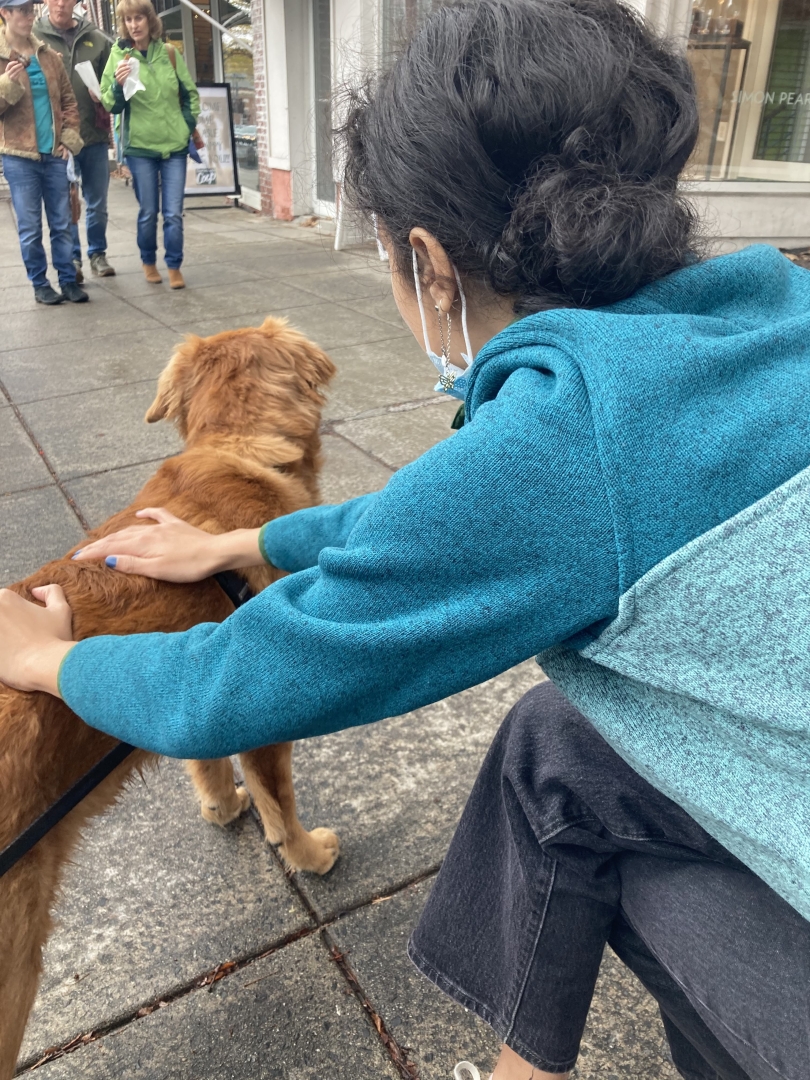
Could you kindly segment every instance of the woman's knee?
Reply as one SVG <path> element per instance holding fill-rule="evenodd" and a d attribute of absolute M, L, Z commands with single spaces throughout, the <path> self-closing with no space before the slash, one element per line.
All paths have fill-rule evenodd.
<path fill-rule="evenodd" d="M 562 775 L 572 766 L 580 766 L 584 758 L 591 759 L 606 752 L 610 755 L 614 753 L 584 716 L 568 701 L 551 681 L 545 680 L 530 690 L 518 701 L 504 720 L 498 737 L 505 741 L 507 749 L 506 760 L 518 764 L 532 762 L 536 765 L 543 763 L 543 770 L 556 770 Z"/>

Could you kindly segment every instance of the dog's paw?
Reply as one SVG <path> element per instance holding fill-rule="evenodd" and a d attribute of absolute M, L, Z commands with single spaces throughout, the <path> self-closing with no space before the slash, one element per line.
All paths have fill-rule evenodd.
<path fill-rule="evenodd" d="M 249 792 L 243 787 L 234 788 L 233 799 L 229 798 L 215 805 L 201 805 L 201 815 L 207 821 L 224 827 L 224 826 L 237 819 L 249 809 L 251 802 Z"/>
<path fill-rule="evenodd" d="M 310 868 L 314 873 L 325 874 L 330 870 L 338 858 L 340 851 L 340 843 L 338 837 L 331 829 L 320 827 L 311 831 L 309 835 L 313 841 L 321 850 L 321 855 L 317 865 Z"/>
<path fill-rule="evenodd" d="M 320 827 L 303 834 L 303 843 L 296 844 L 293 851 L 293 845 L 281 845 L 280 852 L 291 869 L 313 872 L 323 876 L 331 869 L 336 861 L 340 852 L 340 844 L 337 835 L 331 830 Z"/>

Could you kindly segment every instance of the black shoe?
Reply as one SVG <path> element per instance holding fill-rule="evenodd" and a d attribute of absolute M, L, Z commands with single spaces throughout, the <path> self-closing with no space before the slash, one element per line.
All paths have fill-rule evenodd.
<path fill-rule="evenodd" d="M 61 304 L 66 297 L 58 293 L 48 284 L 44 286 L 36 287 L 34 290 L 36 302 L 51 306 Z"/>
<path fill-rule="evenodd" d="M 88 294 L 77 284 L 72 282 L 61 285 L 62 293 L 62 298 L 74 303 L 81 303 L 88 302 L 89 298 Z"/>

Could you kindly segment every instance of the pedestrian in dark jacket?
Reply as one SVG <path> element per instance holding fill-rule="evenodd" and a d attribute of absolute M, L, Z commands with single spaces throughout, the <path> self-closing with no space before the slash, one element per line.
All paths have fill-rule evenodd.
<path fill-rule="evenodd" d="M 73 263 L 67 160 L 70 153 L 77 154 L 82 150 L 78 105 L 60 56 L 32 35 L 34 12 L 31 0 L 3 0 L 0 10 L 3 25 L 0 29 L 0 149 L 4 175 L 9 185 L 16 218 L 23 260 L 38 303 L 57 305 L 65 299 L 78 303 L 88 301 L 88 296 L 78 284 Z M 57 293 L 47 280 L 47 260 L 42 241 L 42 207 L 44 203 L 49 226 L 52 258 L 62 291 Z"/>
<path fill-rule="evenodd" d="M 62 56 L 79 108 L 83 149 L 75 158 L 86 209 L 87 252 L 92 273 L 101 277 L 113 276 L 115 272 L 106 259 L 107 244 L 106 233 L 108 213 L 110 119 L 98 96 L 91 92 L 75 69 L 77 64 L 87 62 L 91 63 L 99 83 L 113 43 L 88 20 L 74 15 L 75 0 L 47 0 L 47 11 L 34 23 L 34 33 Z M 72 254 L 79 282 L 83 281 L 81 244 L 78 223 L 72 225 L 73 249 Z"/>

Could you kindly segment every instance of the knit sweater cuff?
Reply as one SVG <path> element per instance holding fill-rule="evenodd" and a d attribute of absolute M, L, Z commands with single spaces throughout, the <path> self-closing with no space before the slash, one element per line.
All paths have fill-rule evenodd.
<path fill-rule="evenodd" d="M 278 566 L 278 564 L 274 563 L 266 545 L 266 534 L 270 523 L 266 523 L 260 530 L 258 540 L 259 551 L 266 562 L 269 564 Z M 284 567 L 278 567 L 282 569 Z"/>

